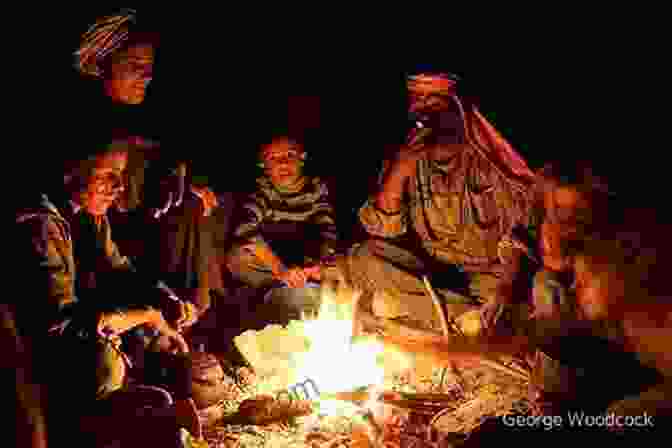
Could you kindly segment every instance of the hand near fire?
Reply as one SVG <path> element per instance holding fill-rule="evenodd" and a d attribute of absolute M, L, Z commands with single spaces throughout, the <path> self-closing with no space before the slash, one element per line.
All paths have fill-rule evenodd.
<path fill-rule="evenodd" d="M 163 311 L 170 326 L 178 331 L 191 326 L 198 320 L 198 313 L 196 308 L 192 303 L 182 300 L 177 299 L 173 300 L 166 300 L 163 306 Z"/>
<path fill-rule="evenodd" d="M 157 318 L 149 324 L 158 331 L 160 335 L 159 338 L 159 344 L 161 348 L 161 351 L 172 353 L 188 353 L 189 349 L 188 345 L 183 336 L 167 322 L 166 322 L 161 313 L 157 313 Z"/>
<path fill-rule="evenodd" d="M 302 267 L 302 266 L 290 268 L 275 275 L 276 279 L 284 282 L 291 288 L 300 288 L 305 287 L 306 283 L 311 279 L 318 280 L 321 278 L 321 267 L 317 265 L 315 266 Z"/>

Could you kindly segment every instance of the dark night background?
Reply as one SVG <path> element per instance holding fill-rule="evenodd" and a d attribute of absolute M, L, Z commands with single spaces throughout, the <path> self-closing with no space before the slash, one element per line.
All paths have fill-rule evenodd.
<path fill-rule="evenodd" d="M 146 132 L 160 138 L 165 150 L 189 155 L 198 173 L 207 176 L 216 189 L 242 191 L 254 186 L 256 148 L 272 130 L 287 127 L 305 137 L 312 172 L 336 177 L 340 207 L 350 211 L 359 206 L 377 173 L 384 150 L 401 142 L 407 129 L 404 73 L 420 67 L 445 69 L 462 76 L 461 90 L 535 168 L 550 160 L 583 158 L 593 160 L 621 187 L 652 180 L 649 160 L 633 159 L 630 137 L 626 137 L 642 105 L 625 105 L 615 93 L 633 82 L 624 75 L 622 46 L 605 38 L 569 41 L 566 34 L 547 39 L 531 30 L 520 42 L 477 35 L 483 41 L 447 36 L 434 42 L 428 35 L 420 46 L 401 28 L 387 38 L 373 31 L 359 34 L 344 25 L 338 30 L 319 32 L 320 22 L 304 28 L 279 20 L 270 25 L 259 20 L 240 20 L 243 32 L 232 29 L 239 17 L 188 10 L 140 17 L 146 23 L 150 20 L 163 35 L 153 81 L 145 104 L 136 108 L 134 118 Z M 90 7 L 72 14 L 60 25 L 41 66 L 50 70 L 49 95 L 55 95 L 49 122 L 77 131 L 86 121 L 80 121 L 90 91 L 73 70 L 71 52 L 77 47 L 79 37 L 99 14 L 109 11 Z"/>

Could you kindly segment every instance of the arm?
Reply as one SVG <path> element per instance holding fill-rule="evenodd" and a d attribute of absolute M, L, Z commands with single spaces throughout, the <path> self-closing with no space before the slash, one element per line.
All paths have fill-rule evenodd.
<path fill-rule="evenodd" d="M 137 287 L 155 292 L 156 294 L 154 299 L 149 299 L 147 305 L 153 306 L 163 311 L 175 324 L 178 327 L 192 323 L 195 321 L 197 315 L 194 305 L 188 302 L 181 301 L 172 289 L 154 275 L 149 274 L 152 269 L 147 269 L 139 272 L 128 257 L 122 255 L 116 243 L 112 240 L 111 231 L 111 227 L 106 216 L 103 222 L 103 229 L 105 236 L 105 241 L 104 246 L 106 259 L 111 268 L 117 272 L 125 274 L 129 282 L 128 286 L 130 290 Z"/>
<path fill-rule="evenodd" d="M 143 325 L 147 325 L 157 330 L 162 334 L 170 338 L 178 348 L 178 351 L 185 353 L 189 351 L 186 343 L 179 333 L 174 329 L 165 321 L 161 312 L 157 310 L 149 308 L 150 309 L 135 309 L 124 312 L 107 312 L 103 313 L 99 316 L 97 328 L 99 334 L 112 337 L 119 336 L 136 327 Z"/>
<path fill-rule="evenodd" d="M 27 324 L 34 327 L 39 331 L 45 330 L 51 325 L 59 323 L 65 317 L 61 315 L 63 308 L 75 303 L 74 288 L 74 261 L 72 251 L 72 242 L 65 223 L 45 213 L 33 216 L 25 220 L 18 221 L 17 249 L 16 260 L 22 277 L 26 278 L 24 293 L 24 297 L 28 303 L 19 303 L 17 318 L 21 327 Z M 32 309 L 33 299 L 38 299 L 37 308 Z M 39 325 L 35 319 L 43 321 Z M 47 328 L 40 328 L 43 323 Z"/>
<path fill-rule="evenodd" d="M 333 200 L 330 196 L 330 192 L 325 182 L 321 182 L 319 187 L 320 189 L 320 196 L 318 200 L 313 206 L 313 213 L 310 218 L 310 222 L 318 227 L 319 235 L 321 239 L 320 252 L 320 256 L 322 260 L 335 254 L 337 249 L 338 237 L 335 212 L 333 205 Z"/>
<path fill-rule="evenodd" d="M 409 180 L 416 168 L 416 159 L 399 159 L 390 163 L 384 171 L 380 188 L 377 194 L 370 198 L 359 211 L 359 219 L 364 228 L 369 234 L 386 238 L 396 238 L 407 232 L 407 209 L 403 203 L 404 192 Z"/>
<path fill-rule="evenodd" d="M 270 268 L 274 275 L 278 275 L 285 269 L 282 261 L 272 250 L 269 245 L 265 242 L 260 232 L 261 225 L 268 216 L 269 209 L 265 199 L 259 194 L 255 193 L 249 197 L 247 201 L 243 204 L 243 218 L 237 227 L 234 232 L 234 237 L 239 244 L 249 248 L 262 263 Z"/>

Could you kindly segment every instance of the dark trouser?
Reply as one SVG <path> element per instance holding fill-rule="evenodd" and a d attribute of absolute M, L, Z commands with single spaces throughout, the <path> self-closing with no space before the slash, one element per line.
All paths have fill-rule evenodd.
<path fill-rule="evenodd" d="M 170 391 L 176 400 L 190 398 L 192 381 L 191 359 L 190 355 L 165 353 L 160 351 L 158 347 L 158 336 L 150 332 L 146 332 L 141 327 L 125 339 L 125 346 L 133 363 L 132 376 L 141 383 L 164 387 Z"/>
<path fill-rule="evenodd" d="M 111 214 L 110 219 L 113 230 L 113 238 L 119 247 L 122 254 L 134 257 L 141 270 L 151 276 L 162 280 L 182 298 L 195 304 L 201 313 L 210 306 L 208 278 L 209 270 L 208 262 L 212 246 L 212 218 L 203 216 L 203 209 L 199 199 L 192 195 L 188 195 L 180 207 L 169 210 L 167 214 L 157 219 L 151 218 L 146 210 L 135 210 L 125 214 Z"/>
<path fill-rule="evenodd" d="M 107 398 L 96 403 L 90 413 L 82 417 L 80 421 L 80 433 L 95 447 L 121 446 L 126 447 L 160 446 L 173 447 L 181 447 L 175 410 L 169 394 L 160 388 L 136 385 L 126 387 L 113 393 Z M 73 434 L 73 442 L 80 437 Z"/>

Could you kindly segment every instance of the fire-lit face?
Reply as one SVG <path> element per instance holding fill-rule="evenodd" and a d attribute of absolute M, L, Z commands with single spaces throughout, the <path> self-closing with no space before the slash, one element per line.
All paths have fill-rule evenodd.
<path fill-rule="evenodd" d="M 545 217 L 541 227 L 541 232 L 540 248 L 544 265 L 548 270 L 561 271 L 568 269 L 568 261 L 563 254 L 562 247 L 563 243 L 567 238 L 576 235 L 583 220 L 583 214 L 589 210 L 590 205 L 588 199 L 576 189 L 568 187 L 559 187 L 547 192 L 544 196 Z"/>
<path fill-rule="evenodd" d="M 86 211 L 95 216 L 100 216 L 104 215 L 120 196 L 124 190 L 124 176 L 128 161 L 128 157 L 126 152 L 112 152 L 100 156 L 96 159 L 94 167 L 89 177 L 85 190 L 80 197 L 81 205 Z"/>
<path fill-rule="evenodd" d="M 111 99 L 116 102 L 135 105 L 143 102 L 145 98 L 147 88 L 152 79 L 153 74 L 154 56 L 154 47 L 148 44 L 139 45 L 133 46 L 115 56 L 112 61 L 106 81 L 106 92 Z"/>
<path fill-rule="evenodd" d="M 266 174 L 270 179 L 274 185 L 282 186 L 294 184 L 302 174 L 302 166 L 305 153 L 301 145 L 286 138 L 282 138 L 274 141 L 263 148 L 261 154 Z"/>
<path fill-rule="evenodd" d="M 447 110 L 449 108 L 450 102 L 448 98 L 424 92 L 410 92 L 409 99 L 409 111 L 416 114 L 423 115 L 428 115 Z"/>
<path fill-rule="evenodd" d="M 440 75 L 424 74 L 409 78 L 408 82 L 409 104 L 409 112 L 422 116 L 435 114 L 449 109 L 450 105 L 450 95 L 453 91 L 455 86 L 455 81 Z"/>
<path fill-rule="evenodd" d="M 574 262 L 576 291 L 576 298 L 580 316 L 589 320 L 598 320 L 612 317 L 617 309 L 616 305 L 624 300 L 624 275 L 618 275 L 614 269 L 606 265 L 607 261 L 598 261 L 590 257 L 577 257 Z"/>

